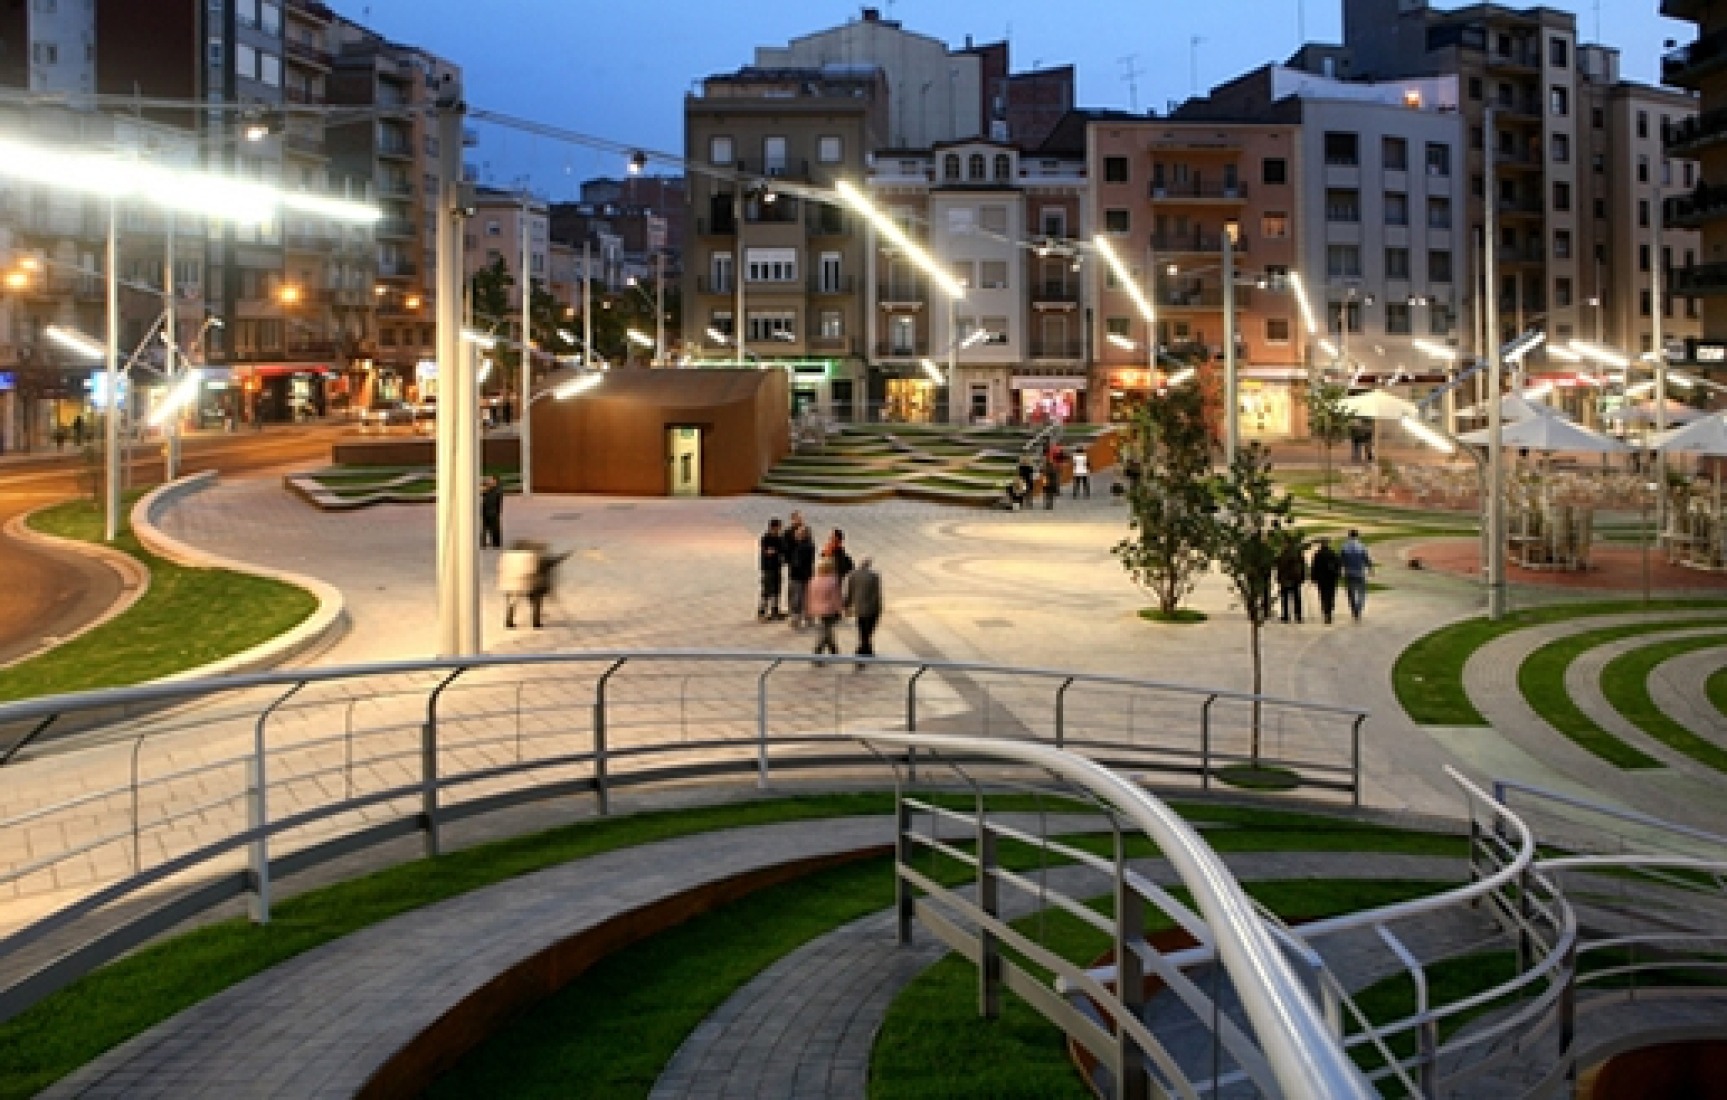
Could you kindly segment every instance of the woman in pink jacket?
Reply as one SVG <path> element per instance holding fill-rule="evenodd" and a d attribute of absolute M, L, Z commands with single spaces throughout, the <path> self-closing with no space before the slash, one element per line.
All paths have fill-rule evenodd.
<path fill-rule="evenodd" d="M 835 561 L 832 557 L 824 555 L 816 563 L 814 575 L 809 584 L 805 599 L 806 612 L 820 624 L 820 634 L 814 653 L 838 654 L 834 628 L 841 618 L 842 604 L 840 581 Z"/>

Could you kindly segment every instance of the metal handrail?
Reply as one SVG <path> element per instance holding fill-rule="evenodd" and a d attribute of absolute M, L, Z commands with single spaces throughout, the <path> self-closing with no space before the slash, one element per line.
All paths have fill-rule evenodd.
<path fill-rule="evenodd" d="M 1156 843 L 1191 893 L 1216 941 L 1219 959 L 1233 981 L 1273 1074 L 1287 1097 L 1335 1100 L 1373 1095 L 1373 1090 L 1345 1052 L 1240 885 L 1199 833 L 1160 800 L 1114 773 L 1072 752 L 1035 744 L 944 735 L 883 732 L 857 735 L 878 745 L 997 757 L 1044 770 L 1108 802 Z"/>

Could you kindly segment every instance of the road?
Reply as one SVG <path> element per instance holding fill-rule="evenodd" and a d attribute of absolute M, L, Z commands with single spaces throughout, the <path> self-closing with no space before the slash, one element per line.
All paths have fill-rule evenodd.
<path fill-rule="evenodd" d="M 0 660 L 0 666 L 90 621 L 114 600 L 120 591 L 120 578 L 105 565 L 80 555 L 55 551 L 6 537 L 0 537 Z M 182 445 L 184 473 L 213 469 L 225 475 L 328 462 L 331 443 L 349 428 L 296 426 L 269 429 L 255 433 L 189 436 Z M 83 459 L 69 455 L 10 461 L 0 468 L 0 527 L 22 513 L 79 494 Z M 132 486 L 159 483 L 162 469 L 159 443 L 137 445 L 130 457 Z"/>

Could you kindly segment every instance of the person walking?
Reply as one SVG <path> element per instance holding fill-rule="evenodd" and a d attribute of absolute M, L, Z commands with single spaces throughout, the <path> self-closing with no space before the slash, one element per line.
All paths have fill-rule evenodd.
<path fill-rule="evenodd" d="M 1043 493 L 1046 510 L 1053 510 L 1056 498 L 1060 495 L 1060 468 L 1053 453 L 1045 458 L 1043 465 Z"/>
<path fill-rule="evenodd" d="M 1358 621 L 1362 618 L 1365 608 L 1369 573 L 1376 567 L 1367 548 L 1360 539 L 1357 529 L 1351 529 L 1341 546 L 1339 554 L 1346 593 L 1353 618 Z"/>
<path fill-rule="evenodd" d="M 1075 448 L 1072 460 L 1073 495 L 1076 500 L 1082 495 L 1089 500 L 1091 496 L 1089 457 L 1084 447 Z"/>
<path fill-rule="evenodd" d="M 856 655 L 860 657 L 874 656 L 873 636 L 883 612 L 882 586 L 880 576 L 873 568 L 872 559 L 866 557 L 848 577 L 845 588 L 845 607 L 855 619 L 858 635 Z M 866 666 L 860 661 L 856 667 L 860 670 Z"/>
<path fill-rule="evenodd" d="M 816 562 L 815 572 L 808 589 L 806 602 L 809 612 L 820 625 L 820 634 L 814 650 L 816 654 L 838 654 L 834 630 L 842 615 L 842 587 L 835 560 L 826 554 Z"/>
<path fill-rule="evenodd" d="M 1292 536 L 1279 554 L 1276 567 L 1276 576 L 1280 602 L 1280 618 L 1282 622 L 1290 622 L 1292 610 L 1294 622 L 1299 625 L 1303 620 L 1301 589 L 1306 579 L 1307 571 L 1299 538 Z"/>
<path fill-rule="evenodd" d="M 844 532 L 840 529 L 834 528 L 822 550 L 821 556 L 831 559 L 834 564 L 839 583 L 843 584 L 846 578 L 854 568 L 854 563 L 844 545 Z"/>
<path fill-rule="evenodd" d="M 1337 589 L 1342 573 L 1341 560 L 1336 550 L 1331 547 L 1330 538 L 1320 537 L 1309 566 L 1309 576 L 1316 589 L 1324 623 L 1332 623 Z"/>
<path fill-rule="evenodd" d="M 785 554 L 787 575 L 787 592 L 790 623 L 793 628 L 800 629 L 809 625 L 811 621 L 807 612 L 806 601 L 807 588 L 813 575 L 816 558 L 816 548 L 808 525 L 798 522 L 788 530 Z"/>
<path fill-rule="evenodd" d="M 759 622 L 784 618 L 780 608 L 782 584 L 784 572 L 784 538 L 780 520 L 776 517 L 770 520 L 759 541 L 759 558 L 760 587 L 757 617 Z"/>
<path fill-rule="evenodd" d="M 561 555 L 552 555 L 543 543 L 527 540 L 515 540 L 509 550 L 499 556 L 500 588 L 506 599 L 504 628 L 513 630 L 516 607 L 523 598 L 530 604 L 533 629 L 543 627 L 542 612 L 544 600 L 554 593 L 556 568 L 571 555 L 567 552 Z"/>
<path fill-rule="evenodd" d="M 501 528 L 501 516 L 503 505 L 503 489 L 498 478 L 489 475 L 484 481 L 481 499 L 482 536 L 481 541 L 482 548 L 489 546 L 502 549 Z"/>

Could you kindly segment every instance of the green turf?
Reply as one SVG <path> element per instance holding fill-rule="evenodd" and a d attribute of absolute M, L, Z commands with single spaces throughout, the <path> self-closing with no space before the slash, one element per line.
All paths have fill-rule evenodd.
<path fill-rule="evenodd" d="M 1189 608 L 1179 608 L 1167 613 L 1158 608 L 1144 608 L 1137 613 L 1139 617 L 1150 622 L 1166 624 L 1193 624 L 1205 622 L 1209 617 L 1205 612 Z"/>
<path fill-rule="evenodd" d="M 1705 687 L 1706 695 L 1711 703 L 1723 716 L 1727 718 L 1727 667 L 1714 673 L 1707 681 Z"/>
<path fill-rule="evenodd" d="M 1587 750 L 1617 766 L 1630 769 L 1662 767 L 1660 762 L 1625 742 L 1590 718 L 1572 699 L 1565 685 L 1565 674 L 1571 663 L 1587 651 L 1618 640 L 1673 630 L 1671 621 L 1607 627 L 1557 639 L 1532 652 L 1518 671 L 1519 688 L 1526 700 L 1545 721 Z M 1717 626 L 1727 620 L 1699 620 L 1696 626 Z"/>
<path fill-rule="evenodd" d="M 1446 1005 L 1506 983 L 1516 977 L 1516 953 L 1511 951 L 1498 950 L 1440 960 L 1425 967 L 1429 1005 Z M 1407 973 L 1398 973 L 1359 990 L 1350 998 L 1369 1021 L 1380 1026 L 1413 1016 L 1418 1006 L 1414 982 Z M 1447 1016 L 1440 1024 L 1440 1038 L 1442 1042 L 1471 1021 L 1509 1002 L 1509 997 L 1490 1001 L 1468 1012 Z M 1417 1047 L 1415 1034 L 1405 1031 L 1384 1041 L 1395 1057 L 1404 1058 L 1414 1055 Z M 1386 1065 L 1383 1057 L 1372 1044 L 1351 1048 L 1357 1064 L 1370 1071 Z M 1380 1081 L 1380 1091 L 1387 1096 L 1406 1096 L 1393 1077 Z M 1346 1028 L 1352 1034 L 1360 1029 L 1353 1015 L 1346 1014 Z"/>
<path fill-rule="evenodd" d="M 1677 722 L 1655 704 L 1648 687 L 1649 677 L 1660 663 L 1685 653 L 1727 645 L 1727 635 L 1716 634 L 1660 642 L 1626 652 L 1610 661 L 1601 672 L 1601 687 L 1603 694 L 1619 713 L 1654 739 L 1716 770 L 1727 772 L 1727 749 Z"/>
<path fill-rule="evenodd" d="M 1483 617 L 1470 618 L 1437 629 L 1413 641 L 1399 656 L 1393 668 L 1393 686 L 1400 704 L 1414 722 L 1425 725 L 1486 726 L 1486 720 L 1469 701 L 1463 685 L 1463 669 L 1470 656 L 1479 648 L 1514 631 L 1528 627 L 1598 615 L 1727 607 L 1727 600 L 1675 599 L 1671 600 L 1568 603 L 1514 612 L 1495 622 Z"/>
<path fill-rule="evenodd" d="M 305 620 L 317 609 L 316 597 L 301 588 L 279 581 L 223 569 L 183 567 L 147 552 L 130 529 L 127 508 L 114 548 L 140 561 L 150 573 L 149 588 L 137 602 L 118 617 L 34 658 L 0 671 L 0 701 L 143 683 L 224 659 L 276 637 Z M 33 529 L 66 538 L 95 543 L 102 539 L 105 512 L 99 503 L 78 499 L 37 512 L 28 520 Z"/>
<path fill-rule="evenodd" d="M 594 820 L 405 864 L 278 902 L 270 925 L 259 927 L 239 919 L 218 923 L 159 942 L 82 979 L 0 1026 L 0 1100 L 29 1096 L 105 1051 L 181 1010 L 297 954 L 399 914 L 506 879 L 611 850 L 707 831 L 783 821 L 892 813 L 891 795 L 871 793 L 776 800 Z M 1277 850 L 1382 851 L 1460 857 L 1466 849 L 1462 838 L 1393 830 L 1355 819 L 1215 804 L 1175 806 L 1202 828 L 1219 851 Z M 992 799 L 998 808 L 1057 813 L 1084 808 L 1059 799 Z M 1104 855 L 1110 850 L 1105 838 L 1079 838 L 1074 843 Z M 1152 855 L 1151 842 L 1139 837 L 1132 845 L 1133 854 Z M 967 807 L 968 798 L 939 800 Z"/>

